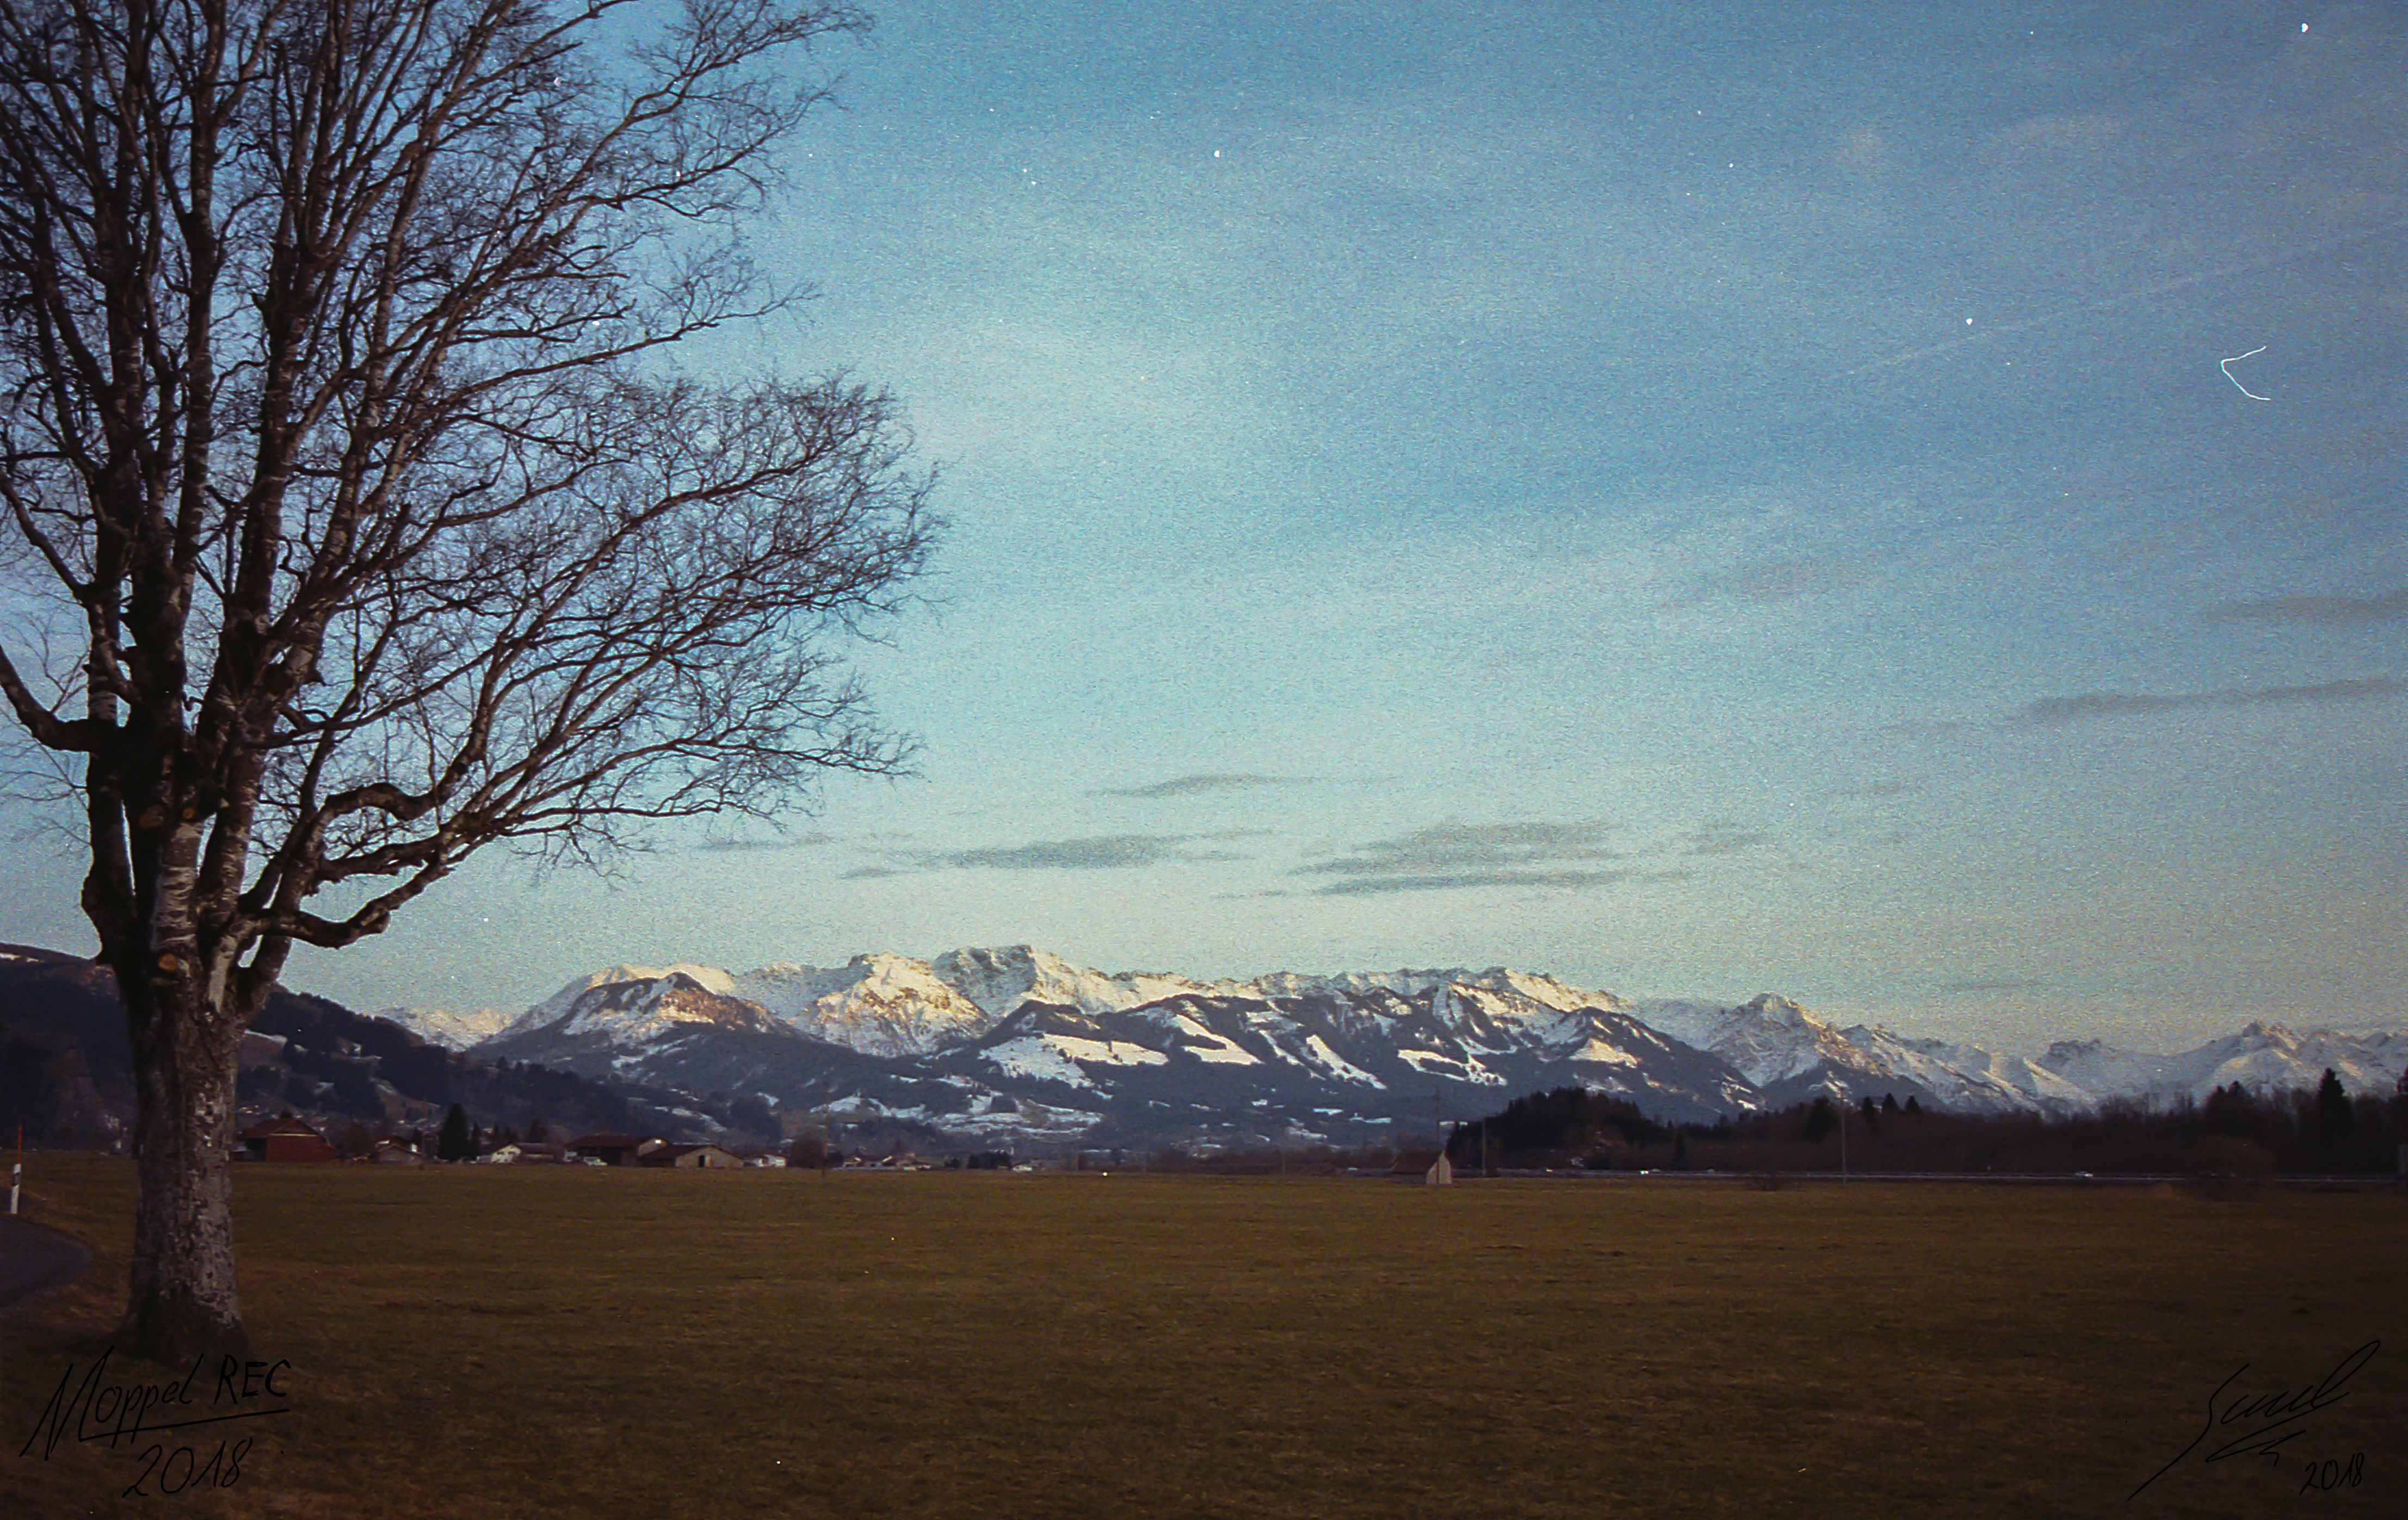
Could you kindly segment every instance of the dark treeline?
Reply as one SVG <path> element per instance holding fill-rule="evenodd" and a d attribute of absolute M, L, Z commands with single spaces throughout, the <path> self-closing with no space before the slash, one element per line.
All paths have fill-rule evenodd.
<path fill-rule="evenodd" d="M 2237 1083 L 2198 1101 L 2157 1107 L 2132 1100 L 2110 1100 L 2095 1112 L 2068 1118 L 1971 1114 L 1924 1109 L 1918 1099 L 1867 1096 L 1850 1105 L 1824 1097 L 1778 1111 L 1725 1118 L 1712 1125 L 1659 1123 L 1625 1099 L 1569 1086 L 1515 1099 L 1498 1113 L 1454 1127 L 1447 1149 L 1458 1169 L 1481 1165 L 1484 1129 L 1491 1167 L 1761 1172 L 1839 1170 L 1844 1143 L 1848 1169 L 1865 1172 L 2139 1173 L 2228 1175 L 2387 1175 L 2398 1171 L 2400 1147 L 2408 1141 L 2408 1097 L 2348 1097 L 2330 1071 L 2316 1089 L 2254 1095 Z"/>

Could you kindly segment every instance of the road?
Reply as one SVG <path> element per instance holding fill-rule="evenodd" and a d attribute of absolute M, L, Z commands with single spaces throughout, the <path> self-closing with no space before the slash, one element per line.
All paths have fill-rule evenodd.
<path fill-rule="evenodd" d="M 34 1294 L 71 1283 L 90 1266 L 91 1253 L 80 1242 L 20 1218 L 0 1214 L 0 1311 L 4 1311 Z"/>

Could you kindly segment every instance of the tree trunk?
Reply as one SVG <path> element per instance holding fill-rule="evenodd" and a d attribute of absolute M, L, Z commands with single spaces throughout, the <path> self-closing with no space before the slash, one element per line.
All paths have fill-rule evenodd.
<path fill-rule="evenodd" d="M 179 1365 L 205 1353 L 249 1354 L 236 1290 L 231 1208 L 234 1100 L 242 1021 L 224 1007 L 208 1007 L 197 977 L 167 975 L 139 966 L 118 968 L 129 1020 L 138 1097 L 136 1135 L 138 1187 L 129 1301 L 119 1342 L 127 1353 Z"/>

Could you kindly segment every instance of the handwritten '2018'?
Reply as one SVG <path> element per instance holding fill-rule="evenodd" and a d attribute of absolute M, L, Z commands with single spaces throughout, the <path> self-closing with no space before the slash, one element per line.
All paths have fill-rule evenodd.
<path fill-rule="evenodd" d="M 2365 1459 L 2364 1453 L 2356 1453 L 2345 1464 L 2330 1457 L 2319 1463 L 2311 1462 L 2299 1492 L 2328 1491 L 2344 1486 L 2353 1487 L 2358 1486 L 2363 1477 Z"/>
<path fill-rule="evenodd" d="M 254 1442 L 247 1437 L 230 1444 L 222 1441 L 204 1465 L 194 1448 L 180 1445 L 169 1449 L 158 1443 L 138 1454 L 145 1467 L 132 1484 L 122 1491 L 122 1497 L 150 1497 L 143 1485 L 156 1477 L 160 1495 L 174 1495 L 190 1489 L 234 1486 L 241 1478 L 240 1464 Z M 177 1476 L 177 1459 L 183 1459 L 182 1475 Z"/>

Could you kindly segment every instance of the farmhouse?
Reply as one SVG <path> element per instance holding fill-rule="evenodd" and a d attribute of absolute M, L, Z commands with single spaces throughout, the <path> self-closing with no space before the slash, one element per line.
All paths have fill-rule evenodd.
<path fill-rule="evenodd" d="M 637 1164 L 641 1166 L 684 1169 L 736 1169 L 744 1165 L 739 1157 L 715 1145 L 703 1144 L 663 1145 L 641 1154 Z"/>
<path fill-rule="evenodd" d="M 270 1162 L 334 1162 L 339 1159 L 337 1150 L 307 1123 L 289 1114 L 264 1121 L 238 1133 L 239 1158 Z"/>

